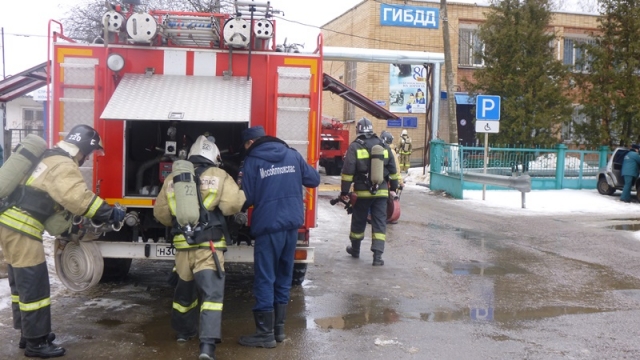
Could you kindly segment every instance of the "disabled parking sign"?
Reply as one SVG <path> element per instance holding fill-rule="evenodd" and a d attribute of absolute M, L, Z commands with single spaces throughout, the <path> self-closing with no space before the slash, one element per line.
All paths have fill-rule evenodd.
<path fill-rule="evenodd" d="M 478 95 L 476 101 L 476 133 L 499 133 L 500 108 L 500 96 L 490 95 Z"/>

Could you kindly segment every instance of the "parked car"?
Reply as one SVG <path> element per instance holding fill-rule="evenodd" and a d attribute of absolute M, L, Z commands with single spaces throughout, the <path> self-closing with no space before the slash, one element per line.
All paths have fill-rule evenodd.
<path fill-rule="evenodd" d="M 624 186 L 624 180 L 621 174 L 622 164 L 625 156 L 629 149 L 627 148 L 616 148 L 609 160 L 605 168 L 599 169 L 597 187 L 599 193 L 605 195 L 613 195 L 618 190 L 622 190 Z M 636 191 L 637 188 L 640 188 L 640 177 L 632 187 L 631 191 Z"/>

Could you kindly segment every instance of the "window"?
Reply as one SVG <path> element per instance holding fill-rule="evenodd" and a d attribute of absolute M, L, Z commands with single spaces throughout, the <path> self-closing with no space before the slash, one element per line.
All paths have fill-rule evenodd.
<path fill-rule="evenodd" d="M 484 66 L 484 62 L 482 56 L 484 52 L 484 45 L 479 37 L 476 29 L 460 29 L 459 34 L 459 52 L 458 65 L 463 66 Z"/>
<path fill-rule="evenodd" d="M 44 113 L 42 109 L 32 108 L 22 108 L 23 117 L 22 122 L 23 128 L 28 129 L 42 129 L 44 125 Z"/>
<path fill-rule="evenodd" d="M 580 45 L 586 43 L 594 46 L 597 42 L 593 39 L 579 38 L 564 38 L 564 46 L 563 63 L 572 67 L 574 71 L 588 71 L 588 58 L 585 60 L 585 56 L 589 56 L 585 52 L 584 50 L 579 48 Z M 583 60 L 585 64 L 580 64 Z"/>
<path fill-rule="evenodd" d="M 354 90 L 355 90 L 356 86 L 357 74 L 357 63 L 352 61 L 347 61 L 349 62 L 345 62 L 345 85 Z M 344 116 L 344 120 L 355 120 L 355 105 L 349 102 L 345 101 Z"/>
<path fill-rule="evenodd" d="M 582 112 L 583 106 L 579 105 L 580 106 L 575 106 L 573 112 L 570 124 L 562 124 L 562 140 L 567 143 L 571 143 L 579 140 L 576 136 L 575 132 L 575 128 L 576 124 L 584 124 L 587 120 L 586 115 Z"/>

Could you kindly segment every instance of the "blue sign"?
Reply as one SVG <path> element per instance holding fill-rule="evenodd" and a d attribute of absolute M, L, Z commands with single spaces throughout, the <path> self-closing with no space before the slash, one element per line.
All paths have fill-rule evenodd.
<path fill-rule="evenodd" d="M 495 121 L 500 121 L 500 96 L 490 95 L 478 95 L 476 101 L 476 120 Z"/>
<path fill-rule="evenodd" d="M 387 121 L 387 127 L 394 128 L 398 128 L 402 127 L 402 119 L 390 119 L 388 120 Z"/>
<path fill-rule="evenodd" d="M 439 8 L 433 8 L 381 4 L 380 13 L 380 24 L 384 26 L 390 26 L 413 27 L 429 29 L 439 29 Z"/>
<path fill-rule="evenodd" d="M 385 107 L 386 105 L 386 101 L 378 100 L 375 101 L 375 102 L 378 106 Z"/>
<path fill-rule="evenodd" d="M 403 117 L 402 119 L 402 123 L 403 127 L 408 128 L 417 128 L 417 117 Z"/>

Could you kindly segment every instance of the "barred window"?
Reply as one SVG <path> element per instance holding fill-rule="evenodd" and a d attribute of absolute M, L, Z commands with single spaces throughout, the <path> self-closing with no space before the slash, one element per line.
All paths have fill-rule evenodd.
<path fill-rule="evenodd" d="M 357 62 L 349 61 L 345 63 L 345 85 L 355 90 L 356 86 L 357 74 Z M 345 100 L 344 116 L 344 120 L 355 120 L 355 105 Z"/>
<path fill-rule="evenodd" d="M 589 65 L 589 58 L 585 51 L 579 47 L 582 44 L 586 43 L 591 45 L 595 45 L 596 43 L 595 39 L 579 38 L 565 38 L 564 42 L 563 63 L 570 66 L 574 71 L 588 71 Z"/>
<path fill-rule="evenodd" d="M 462 66 L 484 66 L 484 62 L 482 56 L 484 52 L 484 44 L 480 39 L 476 29 L 459 29 L 459 51 L 458 64 Z"/>
<path fill-rule="evenodd" d="M 38 128 L 43 128 L 44 122 L 44 113 L 42 109 L 32 108 L 22 108 L 22 120 L 23 127 L 27 129 Z"/>
<path fill-rule="evenodd" d="M 583 111 L 583 105 L 579 105 L 574 107 L 572 117 L 570 123 L 562 125 L 562 140 L 567 143 L 572 143 L 579 139 L 576 137 L 575 128 L 575 124 L 582 124 L 586 122 L 587 118 Z"/>

